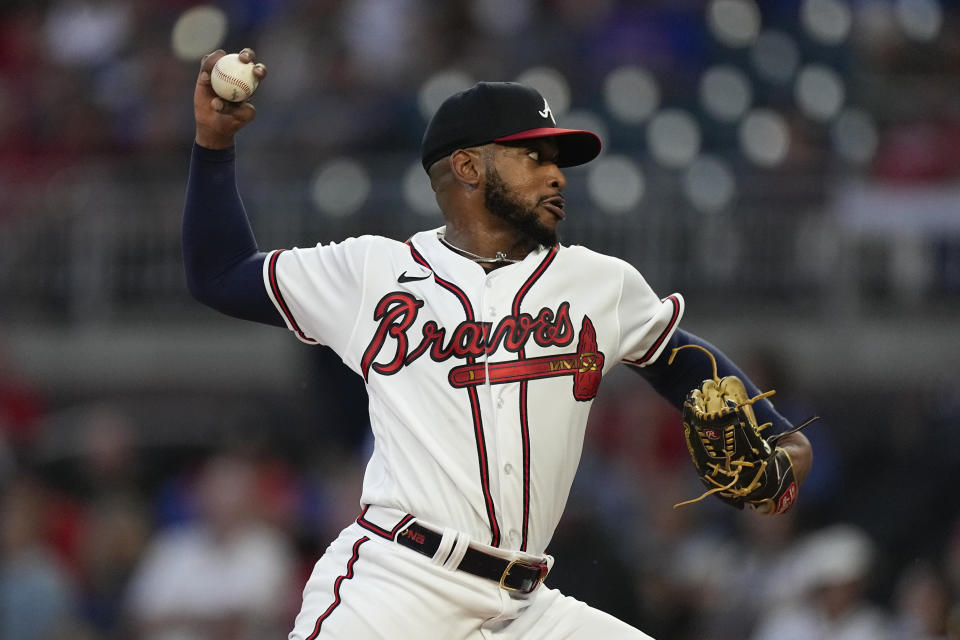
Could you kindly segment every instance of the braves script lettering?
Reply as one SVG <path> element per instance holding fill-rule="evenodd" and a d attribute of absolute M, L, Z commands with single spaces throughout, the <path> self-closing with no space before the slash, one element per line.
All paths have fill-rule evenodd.
<path fill-rule="evenodd" d="M 513 353 L 520 352 L 530 339 L 542 347 L 569 345 L 575 337 L 569 314 L 569 302 L 562 302 L 555 312 L 545 307 L 535 316 L 525 313 L 504 317 L 495 327 L 489 322 L 463 321 L 450 331 L 432 319 L 424 323 L 416 346 L 412 347 L 408 331 L 415 321 L 424 302 L 406 292 L 392 292 L 383 297 L 374 309 L 374 319 L 379 323 L 361 361 L 363 377 L 367 380 L 370 370 L 383 375 L 391 375 L 413 362 L 425 353 L 438 362 L 453 358 L 464 359 L 493 354 L 501 348 Z"/>

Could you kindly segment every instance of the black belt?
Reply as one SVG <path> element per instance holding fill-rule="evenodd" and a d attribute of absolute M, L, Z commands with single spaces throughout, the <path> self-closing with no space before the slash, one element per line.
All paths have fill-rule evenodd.
<path fill-rule="evenodd" d="M 503 589 L 525 593 L 529 593 L 536 589 L 546 576 L 548 569 L 547 563 L 530 563 L 519 560 L 508 560 L 487 554 L 469 546 L 457 568 L 471 574 L 498 582 Z M 442 535 L 415 522 L 398 534 L 396 538 L 397 543 L 432 558 L 440 547 Z"/>

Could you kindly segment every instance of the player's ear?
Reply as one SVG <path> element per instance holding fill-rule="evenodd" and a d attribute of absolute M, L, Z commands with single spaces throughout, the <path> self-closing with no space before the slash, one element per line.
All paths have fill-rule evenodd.
<path fill-rule="evenodd" d="M 475 188 L 480 182 L 483 176 L 484 168 L 481 155 L 477 150 L 471 149 L 461 149 L 452 153 L 449 159 L 450 165 L 450 169 L 455 179 L 466 186 Z"/>

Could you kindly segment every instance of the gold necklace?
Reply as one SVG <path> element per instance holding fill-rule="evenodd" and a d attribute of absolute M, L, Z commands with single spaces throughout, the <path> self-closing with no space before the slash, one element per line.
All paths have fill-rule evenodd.
<path fill-rule="evenodd" d="M 494 257 L 483 257 L 456 246 L 449 242 L 445 237 L 444 232 L 438 232 L 437 235 L 439 241 L 444 245 L 450 249 L 461 254 L 475 262 L 480 263 L 516 263 L 522 260 L 507 258 L 506 253 L 502 251 L 498 251 Z"/>

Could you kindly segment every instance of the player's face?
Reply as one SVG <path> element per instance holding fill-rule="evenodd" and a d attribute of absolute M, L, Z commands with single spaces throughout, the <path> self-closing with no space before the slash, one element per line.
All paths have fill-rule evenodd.
<path fill-rule="evenodd" d="M 486 162 L 485 172 L 484 199 L 486 208 L 496 216 L 510 224 L 517 232 L 541 245 L 548 246 L 556 245 L 558 241 L 557 224 L 564 218 L 562 191 L 566 183 L 565 177 L 556 165 L 558 150 L 555 142 L 549 139 L 538 139 L 510 145 L 499 145 L 495 157 Z"/>

